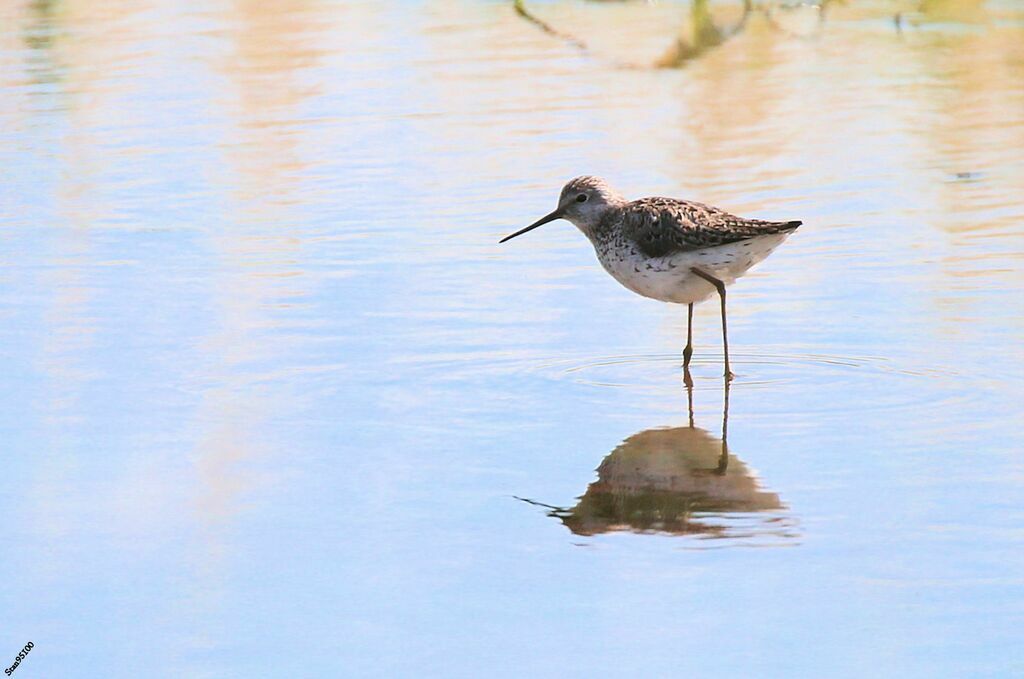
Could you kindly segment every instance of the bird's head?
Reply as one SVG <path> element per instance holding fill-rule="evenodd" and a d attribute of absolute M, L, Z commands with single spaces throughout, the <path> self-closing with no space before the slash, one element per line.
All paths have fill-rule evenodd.
<path fill-rule="evenodd" d="M 560 195 L 558 206 L 555 210 L 529 226 L 504 238 L 499 242 L 504 242 L 554 220 L 565 218 L 571 222 L 585 234 L 590 237 L 594 229 L 608 209 L 624 203 L 625 199 L 601 178 L 590 176 L 583 176 L 572 179 L 564 186 Z"/>

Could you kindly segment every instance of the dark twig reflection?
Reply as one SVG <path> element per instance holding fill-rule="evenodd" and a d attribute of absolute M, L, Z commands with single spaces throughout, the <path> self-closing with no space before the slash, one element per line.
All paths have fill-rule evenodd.
<path fill-rule="evenodd" d="M 526 8 L 523 0 L 514 0 L 513 5 L 517 14 L 537 27 L 544 32 L 563 41 L 580 50 L 586 52 L 587 50 L 586 44 L 570 35 L 564 33 L 556 29 L 546 22 L 535 15 Z"/>

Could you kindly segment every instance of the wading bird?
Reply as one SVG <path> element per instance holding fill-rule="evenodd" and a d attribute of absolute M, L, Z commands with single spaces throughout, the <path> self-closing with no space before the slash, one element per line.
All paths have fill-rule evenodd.
<path fill-rule="evenodd" d="M 601 264 L 619 283 L 638 294 L 662 301 L 688 305 L 687 344 L 683 351 L 684 368 L 688 368 L 693 351 L 692 342 L 693 305 L 718 291 L 721 304 L 725 378 L 731 379 L 728 348 L 726 308 L 726 286 L 766 257 L 803 222 L 799 221 L 770 221 L 742 218 L 708 205 L 674 198 L 651 197 L 628 201 L 602 179 L 591 176 L 582 176 L 569 181 L 562 189 L 557 208 L 531 225 L 502 239 L 502 243 L 554 220 L 565 219 L 573 223 L 592 243 Z"/>

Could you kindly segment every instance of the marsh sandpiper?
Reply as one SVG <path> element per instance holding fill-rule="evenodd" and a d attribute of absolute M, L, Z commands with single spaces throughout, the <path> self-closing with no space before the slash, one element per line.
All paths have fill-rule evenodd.
<path fill-rule="evenodd" d="M 766 257 L 800 225 L 802 221 L 771 221 L 742 218 L 705 204 L 673 198 L 651 197 L 628 201 L 603 180 L 592 176 L 581 176 L 570 181 L 563 187 L 556 209 L 532 224 L 502 239 L 501 243 L 555 220 L 564 218 L 573 223 L 592 243 L 601 264 L 618 282 L 635 293 L 661 301 L 688 305 L 687 344 L 683 351 L 684 379 L 690 381 L 688 368 L 693 351 L 692 342 L 693 306 L 718 291 L 721 304 L 725 378 L 733 378 L 729 361 L 726 312 L 726 286 Z"/>

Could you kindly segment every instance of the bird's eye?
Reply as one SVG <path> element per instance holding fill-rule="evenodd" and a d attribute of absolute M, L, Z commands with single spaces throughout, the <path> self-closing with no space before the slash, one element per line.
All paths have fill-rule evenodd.
<path fill-rule="evenodd" d="M 587 194 L 579 194 L 576 199 L 577 202 L 581 203 L 585 202 L 589 199 L 588 198 Z"/>

